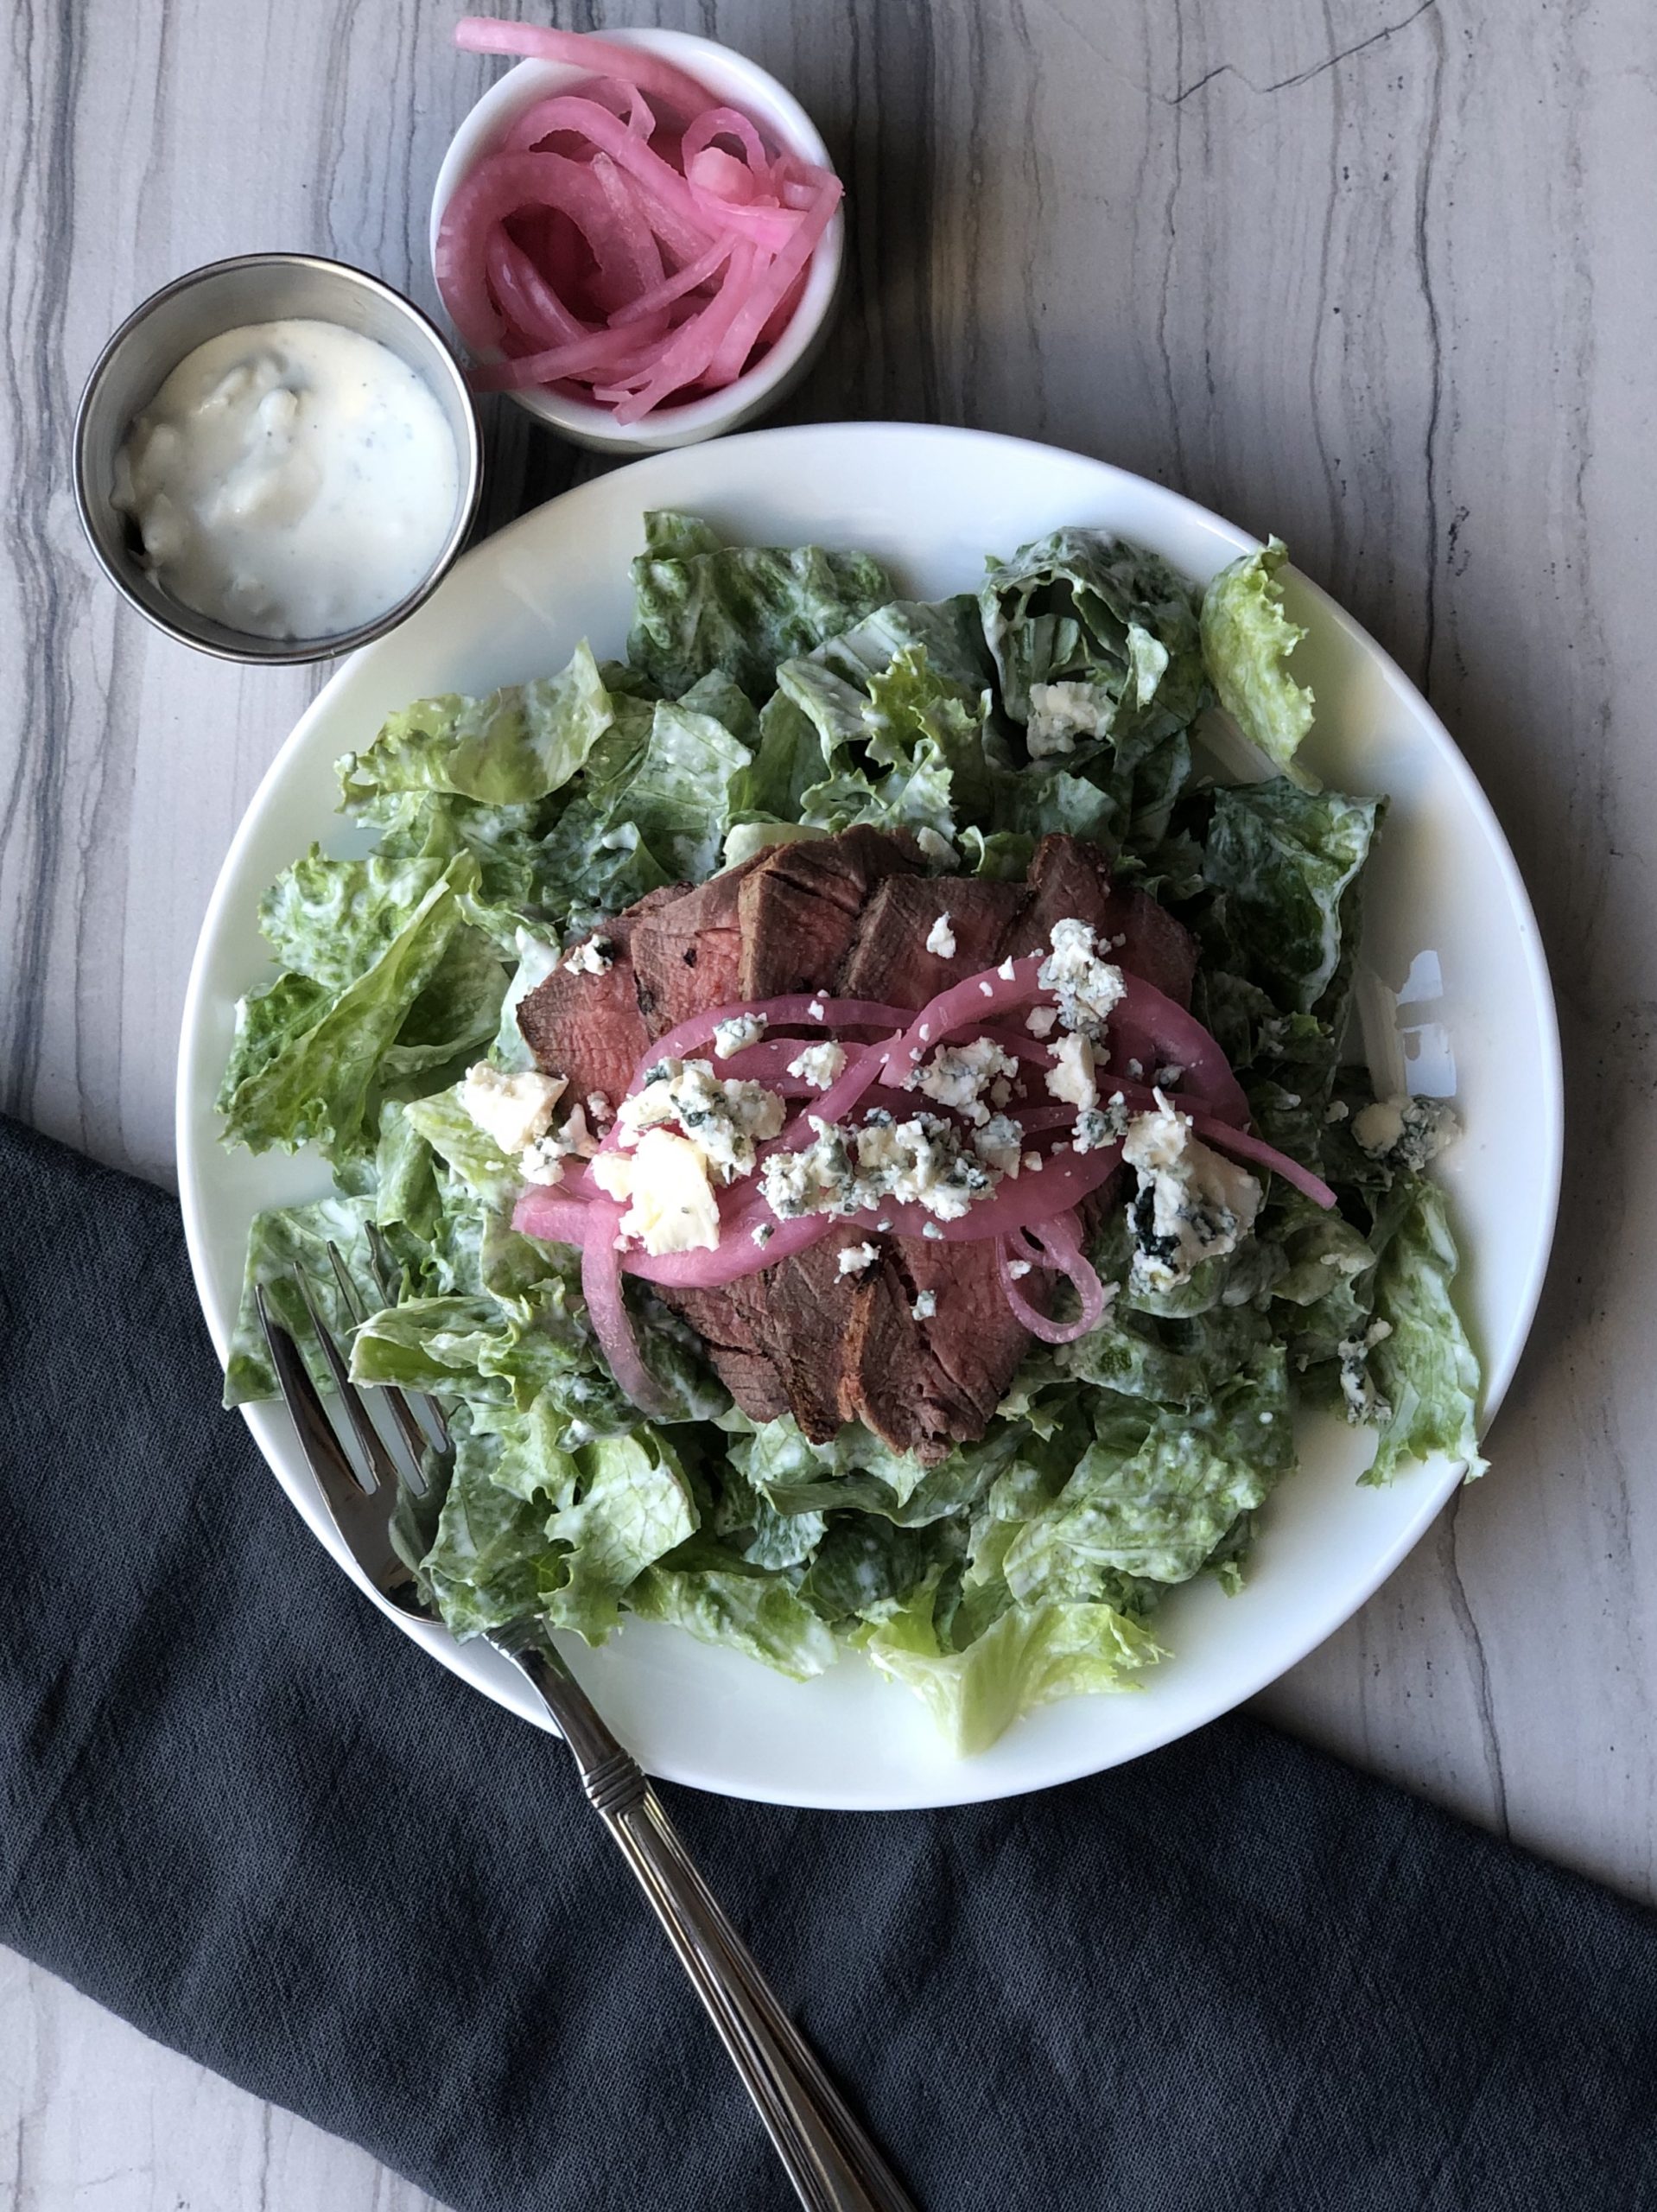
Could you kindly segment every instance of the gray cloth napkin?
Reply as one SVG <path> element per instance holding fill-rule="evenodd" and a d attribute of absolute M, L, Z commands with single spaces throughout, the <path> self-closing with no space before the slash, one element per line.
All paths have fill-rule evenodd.
<path fill-rule="evenodd" d="M 753 2212 L 792 2201 L 712 2033 L 556 1745 L 437 1669 L 358 1596 L 298 1521 L 219 1393 L 169 1198 L 0 1122 L 0 1364 L 5 1386 L 0 1505 L 0 1936 L 165 2043 L 365 2147 L 464 2212 Z M 909 2176 L 924 2212 L 1224 2212 L 1643 2207 L 1657 2202 L 1657 1932 L 1649 1916 L 1248 1720 L 1228 1719 L 1130 1767 L 1038 1796 L 927 1815 L 849 1815 L 778 1810 L 670 1789 L 671 1812 L 779 1990 Z"/>

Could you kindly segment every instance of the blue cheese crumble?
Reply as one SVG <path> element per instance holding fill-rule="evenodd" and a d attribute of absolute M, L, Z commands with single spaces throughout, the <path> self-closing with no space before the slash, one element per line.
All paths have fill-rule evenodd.
<path fill-rule="evenodd" d="M 874 1265 L 879 1257 L 878 1249 L 871 1243 L 865 1243 L 842 1250 L 838 1256 L 837 1267 L 840 1276 L 860 1275 Z"/>
<path fill-rule="evenodd" d="M 460 1105 L 473 1124 L 506 1155 L 518 1154 L 541 1139 L 550 1128 L 554 1109 L 568 1087 L 566 1078 L 530 1070 L 506 1072 L 483 1062 L 478 1062 L 467 1070 L 461 1088 Z"/>
<path fill-rule="evenodd" d="M 1017 1075 L 1019 1063 L 992 1039 L 981 1037 L 963 1046 L 940 1046 L 930 1059 L 906 1077 L 904 1088 L 919 1090 L 939 1104 L 958 1113 L 979 1127 L 990 1121 L 990 1109 L 982 1103 L 981 1094 L 992 1083 Z"/>
<path fill-rule="evenodd" d="M 717 1078 L 708 1060 L 669 1058 L 650 1070 L 641 1091 L 623 1101 L 618 1113 L 619 1144 L 631 1148 L 651 1128 L 675 1124 L 699 1152 L 709 1173 L 726 1185 L 754 1172 L 758 1143 L 779 1135 L 785 1117 L 782 1097 L 754 1081 Z"/>
<path fill-rule="evenodd" d="M 1336 1346 L 1340 1364 L 1339 1376 L 1346 1420 L 1351 1424 L 1384 1424 L 1391 1419 L 1393 1408 L 1377 1389 L 1368 1370 L 1368 1356 L 1374 1347 L 1392 1334 L 1391 1324 L 1376 1317 L 1360 1335 L 1341 1340 Z"/>
<path fill-rule="evenodd" d="M 733 1016 L 716 1025 L 711 1039 L 715 1058 L 727 1060 L 762 1040 L 768 1026 L 768 1018 L 763 1014 L 745 1014 Z"/>
<path fill-rule="evenodd" d="M 1121 968 L 1098 957 L 1095 929 L 1077 919 L 1068 918 L 1054 924 L 1051 932 L 1051 952 L 1037 972 L 1038 986 L 1055 994 L 1063 1027 L 1095 1038 L 1101 1035 L 1108 1015 L 1125 994 L 1126 985 Z"/>
<path fill-rule="evenodd" d="M 526 1181 L 544 1186 L 556 1185 L 563 1180 L 566 1160 L 573 1155 L 590 1160 L 598 1151 L 600 1140 L 589 1127 L 583 1105 L 578 1103 L 571 1109 L 562 1128 L 551 1128 L 524 1147 L 519 1156 L 519 1170 Z"/>
<path fill-rule="evenodd" d="M 1078 1154 L 1085 1154 L 1120 1141 L 1126 1135 L 1130 1120 L 1122 1092 L 1117 1090 L 1104 1105 L 1086 1109 L 1078 1113 L 1073 1137 L 1074 1147 Z"/>
<path fill-rule="evenodd" d="M 566 971 L 572 974 L 600 975 L 608 972 L 614 963 L 613 949 L 610 942 L 600 936 L 594 936 L 589 938 L 566 957 L 562 964 Z"/>
<path fill-rule="evenodd" d="M 621 1243 L 638 1241 L 651 1256 L 717 1247 L 721 1224 L 707 1162 L 696 1143 L 659 1124 L 644 1129 L 632 1153 L 600 1153 L 593 1163 L 593 1176 L 609 1197 L 630 1201 L 618 1224 Z"/>
<path fill-rule="evenodd" d="M 1074 1106 L 1080 1114 L 1095 1107 L 1097 1100 L 1094 1047 L 1090 1038 L 1079 1030 L 1072 1030 L 1051 1047 L 1053 1064 L 1044 1075 L 1045 1088 L 1057 1101 Z"/>
<path fill-rule="evenodd" d="M 1123 1147 L 1123 1158 L 1138 1173 L 1138 1190 L 1127 1210 L 1134 1245 L 1132 1272 L 1136 1287 L 1166 1292 L 1184 1283 L 1200 1262 L 1231 1253 L 1251 1230 L 1260 1204 L 1261 1186 L 1254 1176 L 1195 1139 L 1190 1118 L 1170 1107 L 1164 1095 L 1157 1093 L 1157 1110 L 1135 1116 L 1129 1122 Z"/>
<path fill-rule="evenodd" d="M 832 1039 L 805 1047 L 788 1065 L 788 1074 L 803 1079 L 818 1091 L 826 1090 L 835 1082 L 847 1065 L 847 1048 Z"/>
<path fill-rule="evenodd" d="M 997 1114 L 973 1133 L 973 1148 L 978 1158 L 999 1174 L 1016 1178 L 1020 1171 L 1023 1133 L 1019 1124 L 1006 1115 Z"/>
<path fill-rule="evenodd" d="M 1441 1100 L 1399 1095 L 1376 1102 L 1361 1109 L 1352 1119 L 1352 1136 L 1368 1157 L 1410 1172 L 1422 1169 L 1460 1135 L 1460 1124 L 1452 1109 Z"/>
<path fill-rule="evenodd" d="M 770 1210 L 784 1220 L 817 1211 L 845 1216 L 887 1205 L 917 1204 L 941 1220 L 960 1219 L 977 1199 L 987 1195 L 1000 1178 L 983 1161 L 963 1152 L 956 1126 L 936 1116 L 920 1115 L 900 1122 L 888 1112 L 876 1111 L 857 1129 L 810 1117 L 814 1141 L 801 1149 L 773 1154 L 761 1173 L 761 1192 Z"/>
<path fill-rule="evenodd" d="M 946 910 L 935 920 L 925 940 L 926 951 L 945 960 L 954 959 L 957 950 L 956 942 L 951 925 L 949 914 Z"/>
<path fill-rule="evenodd" d="M 1030 687 L 1026 741 L 1032 760 L 1070 754 L 1079 739 L 1091 739 L 1109 729 L 1117 708 L 1107 688 L 1081 680 L 1033 682 Z"/>

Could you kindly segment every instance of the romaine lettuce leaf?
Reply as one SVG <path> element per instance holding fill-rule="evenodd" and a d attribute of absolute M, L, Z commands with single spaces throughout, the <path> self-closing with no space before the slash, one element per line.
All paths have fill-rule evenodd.
<path fill-rule="evenodd" d="M 757 703 L 769 699 L 778 662 L 811 651 L 891 600 L 891 582 L 879 564 L 863 554 L 827 551 L 816 546 L 779 549 L 716 544 L 707 525 L 680 516 L 657 513 L 646 516 L 647 550 L 632 563 L 636 607 L 629 642 L 629 659 L 673 699 L 715 670 L 729 677 Z"/>
<path fill-rule="evenodd" d="M 1056 1362 L 1064 1373 L 1082 1382 L 1167 1407 L 1184 1407 L 1209 1399 L 1272 1335 L 1271 1323 L 1254 1302 L 1216 1303 L 1198 1316 L 1161 1318 L 1128 1306 L 1120 1294 L 1095 1330 L 1057 1351 Z"/>
<path fill-rule="evenodd" d="M 699 1536 L 645 1571 L 628 1592 L 626 1609 L 643 1618 L 675 1624 L 704 1642 L 727 1645 L 798 1681 L 820 1674 L 834 1662 L 837 1653 L 832 1633 L 784 1577 L 749 1563 L 709 1537 Z"/>
<path fill-rule="evenodd" d="M 401 1109 L 408 1123 L 478 1198 L 490 1206 L 508 1205 L 514 1200 L 522 1182 L 516 1165 L 473 1120 L 461 1103 L 461 1085 L 458 1084 L 407 1104 Z"/>
<path fill-rule="evenodd" d="M 1013 1596 L 1026 1603 L 1051 1595 L 1089 1599 L 1101 1570 L 1170 1586 L 1187 1580 L 1201 1568 L 1240 1514 L 1258 1506 L 1295 1464 L 1286 1363 L 1280 1346 L 1263 1347 L 1205 1402 L 1176 1408 L 1100 1395 L 1095 1415 L 1095 1437 L 1052 1506 L 1034 1516 L 1007 1550 L 1002 1570 Z"/>
<path fill-rule="evenodd" d="M 508 687 L 477 699 L 452 695 L 419 701 L 389 720 L 364 753 L 346 755 L 339 766 L 345 800 L 349 807 L 390 792 L 434 791 L 462 797 L 494 807 L 538 800 L 568 784 L 615 718 L 611 697 L 590 651 L 583 643 L 561 675 Z"/>
<path fill-rule="evenodd" d="M 956 1753 L 968 1756 L 989 1747 L 1021 1713 L 1061 1697 L 1132 1688 L 1133 1675 L 1165 1655 L 1148 1630 L 1103 1604 L 1044 1601 L 1011 1607 L 961 1651 L 943 1648 L 935 1618 L 938 1580 L 935 1575 L 908 1604 L 896 1607 L 873 1625 L 860 1643 L 879 1669 L 919 1695 L 946 1741 Z"/>
<path fill-rule="evenodd" d="M 314 844 L 308 855 L 283 873 L 260 902 L 259 925 L 279 964 L 338 994 L 378 961 L 444 870 L 436 860 L 332 859 Z"/>
<path fill-rule="evenodd" d="M 879 1517 L 858 1512 L 837 1512 L 826 1522 L 819 1516 L 797 1516 L 818 1522 L 821 1538 L 800 1586 L 802 1596 L 831 1624 L 842 1625 L 875 1614 L 880 1607 L 908 1598 L 928 1577 L 960 1560 L 966 1541 L 960 1523 L 954 1518 L 934 1522 L 920 1529 L 905 1529 Z"/>
<path fill-rule="evenodd" d="M 1380 813 L 1380 801 L 1329 791 L 1311 794 L 1281 781 L 1217 791 L 1203 866 L 1205 880 L 1220 895 L 1205 932 L 1216 964 L 1263 987 L 1280 1006 L 1304 1013 L 1314 1010 L 1336 977 L 1343 952 L 1344 901 L 1367 858 Z"/>
<path fill-rule="evenodd" d="M 1221 703 L 1248 739 L 1292 776 L 1295 754 L 1313 724 L 1314 694 L 1291 677 L 1287 664 L 1306 632 L 1286 615 L 1277 572 L 1286 559 L 1286 547 L 1273 536 L 1264 548 L 1233 561 L 1211 581 L 1203 597 L 1200 623 L 1202 655 Z"/>
<path fill-rule="evenodd" d="M 225 1120 L 225 1141 L 257 1151 L 316 1141 L 332 1160 L 347 1160 L 370 1147 L 377 1130 L 382 1065 L 415 1003 L 435 978 L 461 919 L 457 893 L 476 887 L 475 865 L 458 858 L 435 880 L 376 959 L 337 995 L 304 978 L 302 991 L 289 976 L 243 1002 L 238 1012 L 238 1037 L 218 1103 Z M 476 1043 L 493 1033 L 498 998 L 477 1011 Z M 273 1004 L 282 1009 L 280 1022 L 270 1019 Z"/>
<path fill-rule="evenodd" d="M 420 1563 L 420 1576 L 449 1630 L 460 1639 L 544 1615 L 567 1572 L 563 1553 L 546 1536 L 549 1502 L 543 1495 L 524 1499 L 493 1478 L 498 1447 L 492 1436 L 474 1437 L 465 1408 L 459 1408 L 449 1421 L 454 1446 L 454 1468 L 432 1546 Z"/>
<path fill-rule="evenodd" d="M 730 1457 L 756 1490 L 784 1513 L 850 1510 L 873 1513 L 906 1527 L 919 1527 L 962 1511 L 976 1503 L 1019 1445 L 1017 1432 L 996 1424 L 976 1443 L 959 1446 L 930 1465 L 911 1454 L 895 1452 L 857 1422 L 846 1423 L 827 1445 L 812 1445 L 788 1415 L 757 1427 L 740 1415 L 731 1420 Z"/>
<path fill-rule="evenodd" d="M 229 1408 L 276 1395 L 276 1386 L 255 1301 L 255 1286 L 263 1286 L 275 1316 L 295 1339 L 319 1387 L 332 1388 L 331 1377 L 316 1352 L 295 1270 L 302 1269 L 321 1317 L 340 1343 L 348 1342 L 354 1320 L 337 1286 L 327 1250 L 330 1240 L 336 1244 L 365 1310 L 379 1303 L 371 1267 L 365 1226 L 373 1217 L 373 1202 L 368 1198 L 334 1196 L 312 1204 L 264 1211 L 256 1215 L 251 1228 L 241 1300 L 228 1357 L 224 1403 Z"/>
<path fill-rule="evenodd" d="M 647 1567 L 689 1540 L 700 1518 L 677 1455 L 660 1433 L 642 1423 L 632 1434 L 594 1441 L 575 1454 L 582 1473 L 578 1500 L 556 1514 L 548 1525 L 552 1539 L 569 1548 L 565 1580 L 553 1598 L 548 1616 L 553 1625 L 572 1629 L 590 1643 L 599 1643 L 619 1624 L 622 1598 Z"/>
<path fill-rule="evenodd" d="M 434 1151 L 397 1102 L 387 1101 L 382 1107 L 373 1168 L 372 1218 L 382 1230 L 405 1229 L 418 1246 L 429 1245 L 441 1232 L 442 1202 Z"/>
<path fill-rule="evenodd" d="M 1154 739 L 1184 728 L 1197 713 L 1207 690 L 1191 588 L 1158 556 L 1092 530 L 1071 526 L 1022 547 L 1009 561 L 991 564 L 979 594 L 984 633 L 999 668 L 1005 711 L 1027 729 L 1032 753 L 1070 751 L 1080 741 L 1122 737 L 1132 729 Z"/>
<path fill-rule="evenodd" d="M 636 772 L 617 804 L 671 877 L 698 882 L 715 871 L 730 817 L 729 790 L 733 779 L 750 764 L 751 753 L 717 718 L 666 701 L 655 707 L 649 741 Z"/>
<path fill-rule="evenodd" d="M 817 648 L 817 657 L 827 668 L 855 684 L 887 668 L 900 653 L 919 649 L 936 674 L 976 695 L 994 683 L 994 667 L 984 639 L 978 606 L 972 595 L 962 594 L 937 602 L 892 601 Z"/>
<path fill-rule="evenodd" d="M 805 1566 L 817 1552 L 827 1529 L 825 1516 L 818 1513 L 785 1514 L 778 1511 L 763 1494 L 754 1489 L 734 1464 L 727 1463 L 719 1470 L 718 1490 L 710 1524 L 711 1531 L 750 1564 L 776 1570 Z"/>
<path fill-rule="evenodd" d="M 923 646 L 905 646 L 885 669 L 867 675 L 864 690 L 817 661 L 787 663 L 778 672 L 779 685 L 814 728 L 828 773 L 822 781 L 801 790 L 797 804 L 803 820 L 833 831 L 860 823 L 930 831 L 947 840 L 993 835 L 1036 836 L 1060 830 L 1095 839 L 1108 837 L 1122 817 L 1119 796 L 1082 777 L 1038 762 L 1015 768 L 992 728 L 987 692 L 970 692 L 932 667 Z"/>
<path fill-rule="evenodd" d="M 562 920 L 613 912 L 671 880 L 701 880 L 716 869 L 733 815 L 733 797 L 753 757 L 722 721 L 683 702 L 658 702 L 643 725 L 628 730 L 625 744 L 607 753 L 601 778 L 589 778 L 582 792 L 571 802 L 543 845 L 543 894 Z"/>
<path fill-rule="evenodd" d="M 543 1392 L 524 1410 L 467 1399 L 460 1410 L 492 1482 L 526 1502 L 539 1501 L 543 1513 L 573 1504 L 582 1470 L 568 1441 L 569 1425 L 552 1394 Z"/>
<path fill-rule="evenodd" d="M 1402 1465 L 1437 1451 L 1463 1460 L 1470 1481 L 1485 1471 L 1476 1432 L 1479 1368 L 1450 1293 L 1459 1262 L 1441 1191 L 1422 1175 L 1402 1177 L 1388 1203 L 1375 1238 L 1381 1248 L 1374 1287 L 1374 1316 L 1390 1332 L 1369 1351 L 1370 1371 L 1390 1410 L 1367 1482 L 1380 1484 L 1394 1478 Z"/>

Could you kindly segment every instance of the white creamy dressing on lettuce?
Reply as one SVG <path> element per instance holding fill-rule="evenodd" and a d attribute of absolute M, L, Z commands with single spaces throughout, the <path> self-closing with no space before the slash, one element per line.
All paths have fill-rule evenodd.
<path fill-rule="evenodd" d="M 136 521 L 150 571 L 186 607 L 248 634 L 276 639 L 340 635 L 381 616 L 420 585 L 445 543 L 459 501 L 459 461 L 452 432 L 435 396 L 416 372 L 384 345 L 327 321 L 287 320 L 241 327 L 211 339 L 181 361 L 132 426 L 117 458 L 115 504 Z"/>

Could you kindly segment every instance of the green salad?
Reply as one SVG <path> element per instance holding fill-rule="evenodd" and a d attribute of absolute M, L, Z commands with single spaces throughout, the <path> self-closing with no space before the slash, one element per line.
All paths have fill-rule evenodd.
<path fill-rule="evenodd" d="M 625 660 L 598 660 L 583 643 L 560 673 L 484 696 L 420 700 L 340 763 L 343 812 L 361 832 L 351 857 L 311 849 L 270 888 L 259 916 L 279 972 L 243 1001 L 219 1103 L 229 1145 L 317 1148 L 332 1169 L 333 1196 L 257 1217 L 226 1389 L 231 1405 L 276 1395 L 251 1296 L 260 1283 L 303 1344 L 296 1262 L 364 1383 L 406 1385 L 441 1402 L 454 1444 L 424 1497 L 401 1501 L 395 1537 L 454 1633 L 564 1629 L 598 1643 L 631 1615 L 670 1624 L 804 1679 L 852 1647 L 921 1697 L 954 1746 L 982 1749 L 1025 1709 L 1071 1693 L 1127 1688 L 1163 1655 L 1155 1617 L 1165 1592 L 1204 1573 L 1240 1588 L 1260 1508 L 1295 1464 L 1296 1408 L 1327 1408 L 1376 1431 L 1371 1484 L 1432 1452 L 1477 1471 L 1477 1368 L 1451 1297 L 1457 1255 L 1427 1162 L 1453 1126 L 1432 1101 L 1380 1098 L 1347 1041 L 1364 869 L 1386 802 L 1324 788 L 1298 764 L 1315 703 L 1292 671 L 1300 632 L 1284 610 L 1276 540 L 1197 588 L 1154 556 L 1083 527 L 1062 530 L 989 566 L 978 588 L 936 603 L 904 600 L 877 561 L 854 552 L 728 545 L 693 517 L 649 514 Z M 857 1421 L 815 1442 L 794 1417 L 745 1414 L 683 1313 L 632 1279 L 626 1311 L 665 1409 L 644 1418 L 606 1363 L 582 1293 L 581 1252 L 514 1229 L 524 1172 L 467 1109 L 467 1071 L 532 1068 L 517 1009 L 592 931 L 664 886 L 699 884 L 781 843 L 859 828 L 908 833 L 936 874 L 1013 881 L 1055 832 L 1104 849 L 1114 882 L 1148 894 L 1195 942 L 1191 1007 L 1242 1086 L 1254 1135 L 1333 1188 L 1332 1211 L 1263 1169 L 1257 1210 L 1227 1246 L 1180 1270 L 1144 1265 L 1145 1207 L 1116 1200 L 1088 1216 L 1089 1262 L 1111 1293 L 1096 1324 L 1067 1343 L 1032 1343 L 982 1433 L 930 1459 L 896 1450 Z M 401 1268 L 396 1303 L 382 1309 L 369 1258 L 372 1224 Z M 371 1314 L 353 1331 L 327 1264 L 332 1239 Z"/>

